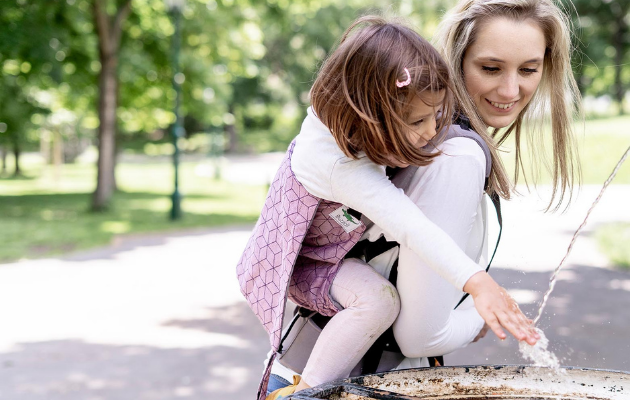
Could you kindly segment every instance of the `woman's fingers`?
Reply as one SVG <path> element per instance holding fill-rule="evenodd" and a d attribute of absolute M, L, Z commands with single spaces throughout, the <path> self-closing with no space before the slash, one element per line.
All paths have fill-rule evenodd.
<path fill-rule="evenodd" d="M 493 295 L 489 293 L 478 297 L 480 314 L 493 332 L 502 340 L 506 338 L 505 329 L 519 341 L 525 340 L 529 345 L 534 345 L 539 338 L 539 336 L 532 327 L 530 320 L 526 318 L 519 308 L 514 306 L 511 301 L 506 301 L 507 293 Z M 482 307 L 485 303 L 486 307 Z"/>
<path fill-rule="evenodd" d="M 522 312 L 514 299 L 486 273 L 481 272 L 473 275 L 464 286 L 464 290 L 472 295 L 476 308 L 481 316 L 495 334 L 502 340 L 506 338 L 506 335 L 502 328 L 504 328 L 518 340 L 524 340 L 531 345 L 535 344 L 540 337 L 534 330 L 530 321 Z"/>
<path fill-rule="evenodd" d="M 499 339 L 504 340 L 508 337 L 507 336 L 503 330 L 500 323 L 496 319 L 495 321 L 497 322 L 490 322 L 486 321 L 488 324 L 490 328 Z"/>
<path fill-rule="evenodd" d="M 526 318 L 519 309 L 510 308 L 512 309 L 508 312 L 502 313 L 500 317 L 498 317 L 499 323 L 513 335 L 519 341 L 525 340 L 529 345 L 535 345 L 537 341 L 540 337 L 538 333 L 536 332 L 529 319 Z"/>

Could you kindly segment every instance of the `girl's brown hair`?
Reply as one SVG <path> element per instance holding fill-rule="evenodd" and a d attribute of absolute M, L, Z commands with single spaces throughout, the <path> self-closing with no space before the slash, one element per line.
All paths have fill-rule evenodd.
<path fill-rule="evenodd" d="M 527 137 L 532 158 L 538 161 L 545 152 L 541 150 L 545 142 L 540 138 L 545 123 L 550 122 L 552 134 L 552 162 L 550 168 L 552 174 L 553 190 L 547 210 L 560 207 L 567 192 L 570 199 L 574 182 L 579 181 L 580 171 L 571 125 L 574 116 L 580 110 L 580 96 L 571 68 L 571 25 L 567 16 L 555 0 L 462 0 L 444 17 L 436 36 L 437 46 L 453 71 L 453 80 L 458 109 L 470 118 L 474 128 L 491 146 L 493 153 L 493 172 L 490 182 L 490 189 L 496 191 L 505 198 L 509 198 L 512 187 L 503 166 L 494 149 L 505 141 L 509 135 L 514 135 L 516 144 L 516 159 L 514 175 L 516 182 L 523 167 L 521 143 L 523 125 L 528 122 L 531 132 Z M 539 25 L 546 39 L 546 49 L 542 79 L 532 100 L 521 112 L 513 123 L 500 133 L 495 128 L 492 136 L 496 139 L 496 144 L 486 133 L 488 127 L 481 119 L 471 98 L 466 89 L 462 63 L 467 49 L 474 42 L 481 27 L 493 19 L 502 17 L 516 21 L 533 20 Z"/>
<path fill-rule="evenodd" d="M 442 108 L 436 132 L 444 125 L 450 123 L 452 103 L 448 66 L 433 47 L 413 30 L 398 22 L 390 22 L 379 16 L 365 16 L 355 21 L 343 35 L 337 47 L 323 64 L 311 90 L 310 96 L 314 112 L 331 131 L 338 145 L 348 157 L 356 159 L 359 152 L 364 152 L 370 160 L 380 165 L 392 165 L 388 155 L 403 163 L 421 166 L 429 164 L 438 153 L 419 148 L 403 133 L 412 128 L 405 119 L 410 113 L 409 105 L 416 95 L 428 105 Z M 442 104 L 430 104 L 428 94 L 434 94 L 444 90 L 445 95 Z M 404 69 L 408 71 L 412 83 L 399 88 L 396 83 L 405 81 L 408 76 Z"/>

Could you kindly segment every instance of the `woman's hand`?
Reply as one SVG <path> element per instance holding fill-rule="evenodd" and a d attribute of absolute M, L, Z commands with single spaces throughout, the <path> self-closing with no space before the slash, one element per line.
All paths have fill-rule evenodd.
<path fill-rule="evenodd" d="M 540 336 L 535 330 L 531 321 L 521 311 L 514 299 L 486 273 L 482 271 L 475 274 L 468 280 L 464 286 L 464 291 L 470 294 L 473 298 L 476 309 L 489 327 L 502 341 L 507 337 L 502 327 L 506 329 L 519 341 L 525 341 L 531 345 L 535 345 Z"/>

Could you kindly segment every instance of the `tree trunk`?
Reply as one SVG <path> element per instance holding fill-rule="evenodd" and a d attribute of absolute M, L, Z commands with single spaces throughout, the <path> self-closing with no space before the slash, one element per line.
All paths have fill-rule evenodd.
<path fill-rule="evenodd" d="M 20 147 L 19 140 L 16 135 L 13 140 L 14 165 L 14 176 L 18 176 L 21 175 L 20 160 L 21 149 Z"/>
<path fill-rule="evenodd" d="M 101 65 L 99 76 L 99 89 L 98 112 L 100 122 L 98 130 L 98 148 L 99 154 L 97 164 L 97 185 L 92 200 L 92 210 L 99 211 L 106 210 L 116 186 L 115 177 L 115 142 L 117 126 L 118 84 L 117 70 L 118 66 L 118 58 L 122 28 L 122 22 L 130 12 L 131 0 L 127 0 L 117 11 L 116 15 L 111 16 L 107 13 L 104 0 L 94 0 L 93 9 L 98 38 L 99 54 Z"/>
<path fill-rule="evenodd" d="M 117 83 L 116 74 L 117 60 L 112 56 L 107 60 L 102 60 L 102 66 L 99 78 L 99 100 L 98 111 L 100 122 L 98 130 L 98 137 L 97 186 L 93 198 L 92 209 L 97 211 L 106 209 L 113 192 L 115 183 L 114 181 L 115 167 L 114 163 L 115 143 L 116 121 L 116 97 Z"/>
<path fill-rule="evenodd" d="M 4 175 L 6 173 L 7 169 L 7 151 L 5 146 L 1 146 L 0 149 L 0 156 L 2 165 L 0 174 Z"/>
<path fill-rule="evenodd" d="M 6 172 L 7 168 L 6 161 L 7 156 L 7 152 L 4 146 L 0 146 L 0 160 L 1 164 L 0 171 L 0 175 L 4 175 Z"/>

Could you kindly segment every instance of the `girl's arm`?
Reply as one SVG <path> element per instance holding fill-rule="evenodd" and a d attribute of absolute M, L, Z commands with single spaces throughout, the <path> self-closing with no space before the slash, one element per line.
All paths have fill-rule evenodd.
<path fill-rule="evenodd" d="M 366 157 L 355 160 L 346 157 L 339 148 L 330 132 L 313 113 L 309 107 L 308 114 L 296 139 L 296 143 L 291 161 L 292 169 L 298 180 L 311 194 L 324 199 L 338 202 L 360 212 L 389 234 L 396 241 L 415 252 L 426 264 L 458 289 L 462 290 L 466 282 L 475 274 L 483 270 L 466 255 L 445 232 L 429 220 L 401 189 L 394 186 L 386 175 L 384 167 L 375 164 Z"/>

